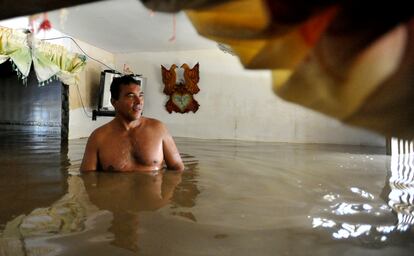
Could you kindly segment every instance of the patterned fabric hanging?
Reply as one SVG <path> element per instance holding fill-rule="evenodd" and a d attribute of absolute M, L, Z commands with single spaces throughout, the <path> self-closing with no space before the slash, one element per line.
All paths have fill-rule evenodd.
<path fill-rule="evenodd" d="M 70 85 L 78 84 L 79 80 L 77 74 L 83 69 L 86 64 L 86 56 L 75 53 L 70 53 L 62 46 L 48 43 L 34 39 L 30 33 L 28 34 L 7 28 L 0 27 L 0 64 L 8 60 L 12 62 L 13 68 L 21 79 L 25 82 L 29 74 L 32 63 L 40 86 L 47 84 L 57 78 L 64 83 Z"/>

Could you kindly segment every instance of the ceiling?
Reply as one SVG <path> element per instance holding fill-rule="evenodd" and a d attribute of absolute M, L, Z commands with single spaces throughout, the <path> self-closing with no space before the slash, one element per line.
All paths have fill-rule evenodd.
<path fill-rule="evenodd" d="M 174 34 L 174 14 L 154 13 L 147 9 L 137 0 L 111 0 L 91 3 L 54 11 L 48 13 L 48 16 L 54 28 L 68 35 L 81 40 L 97 47 L 113 53 L 122 53 L 146 51 L 166 51 L 206 49 L 217 48 L 217 44 L 198 35 L 186 15 L 182 12 L 175 14 L 175 40 L 170 40 Z"/>

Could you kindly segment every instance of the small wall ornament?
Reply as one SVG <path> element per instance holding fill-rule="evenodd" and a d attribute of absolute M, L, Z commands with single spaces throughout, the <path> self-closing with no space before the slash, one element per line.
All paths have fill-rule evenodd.
<path fill-rule="evenodd" d="M 183 113 L 187 113 L 191 111 L 194 113 L 198 110 L 199 106 L 198 102 L 194 99 L 193 95 L 199 92 L 200 90 L 198 86 L 199 78 L 199 62 L 194 67 L 190 69 L 188 65 L 184 63 L 180 68 L 184 69 L 183 75 L 184 79 L 180 79 L 177 84 L 177 76 L 176 71 L 177 65 L 174 64 L 168 69 L 161 65 L 162 80 L 164 84 L 164 88 L 163 92 L 170 97 L 168 101 L 167 101 L 165 106 L 167 111 L 170 113 L 174 112 Z"/>

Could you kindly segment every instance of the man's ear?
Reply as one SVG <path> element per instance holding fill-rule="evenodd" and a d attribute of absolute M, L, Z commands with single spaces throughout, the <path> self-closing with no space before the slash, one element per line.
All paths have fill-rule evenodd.
<path fill-rule="evenodd" d="M 115 103 L 116 99 L 115 101 L 112 97 L 110 100 L 113 107 L 114 106 L 115 108 Z"/>

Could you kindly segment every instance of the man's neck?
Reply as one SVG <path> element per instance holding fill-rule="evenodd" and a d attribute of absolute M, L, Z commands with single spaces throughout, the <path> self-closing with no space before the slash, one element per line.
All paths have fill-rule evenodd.
<path fill-rule="evenodd" d="M 143 118 L 141 117 L 135 120 L 130 121 L 123 118 L 119 116 L 115 116 L 115 120 L 114 118 L 115 123 L 117 123 L 119 127 L 120 128 L 126 131 L 137 127 L 140 126 L 143 121 Z"/>

